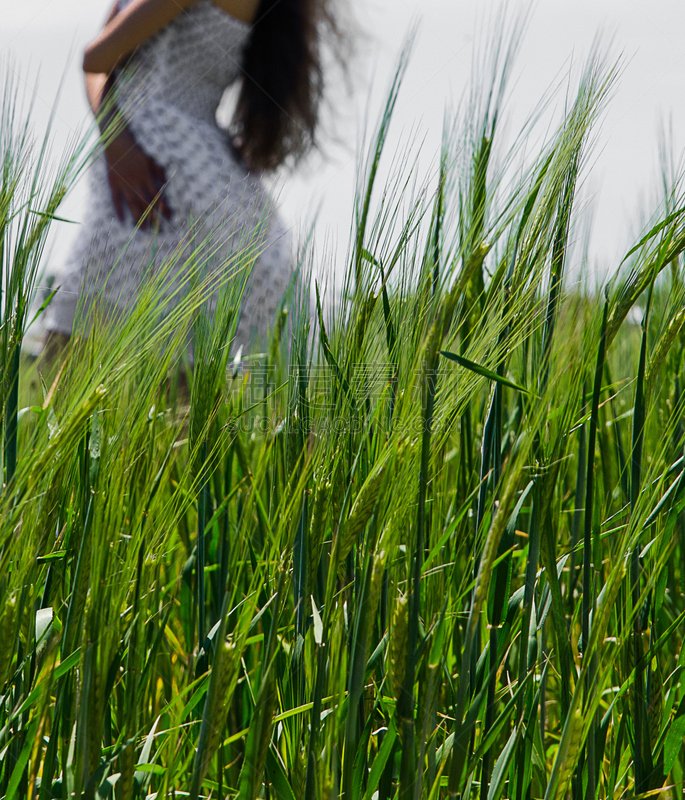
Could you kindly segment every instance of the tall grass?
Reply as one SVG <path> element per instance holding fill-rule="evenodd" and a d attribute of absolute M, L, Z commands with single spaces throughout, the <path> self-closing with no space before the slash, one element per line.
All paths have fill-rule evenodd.
<path fill-rule="evenodd" d="M 2 366 L 3 486 L 0 502 L 0 793 L 5 797 L 213 797 L 358 800 L 642 797 L 683 792 L 685 720 L 683 649 L 685 550 L 682 400 L 685 210 L 681 179 L 674 175 L 644 235 L 596 294 L 568 284 L 578 187 L 587 169 L 593 133 L 616 76 L 599 58 L 590 58 L 563 119 L 530 162 L 499 141 L 501 108 L 519 31 L 498 34 L 463 115 L 448 124 L 435 174 L 422 178 L 403 163 L 382 192 L 376 184 L 406 59 L 402 61 L 369 151 L 340 302 L 325 312 L 324 288 L 303 281 L 274 325 L 267 354 L 229 354 L 242 285 L 259 246 L 251 242 L 219 270 L 208 243 L 197 243 L 187 266 L 188 291 L 171 315 L 160 314 L 172 267 L 149 279 L 133 312 L 116 320 L 96 309 L 51 375 L 20 371 L 19 349 L 45 232 L 81 162 L 75 159 L 50 183 L 9 94 L 2 111 Z M 169 380 L 190 341 L 195 342 L 189 413 L 176 406 Z"/>

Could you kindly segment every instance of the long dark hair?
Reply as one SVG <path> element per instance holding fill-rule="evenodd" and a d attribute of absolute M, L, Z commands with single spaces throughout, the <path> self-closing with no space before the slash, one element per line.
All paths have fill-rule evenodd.
<path fill-rule="evenodd" d="M 236 144 L 252 169 L 272 171 L 286 161 L 295 161 L 309 150 L 316 140 L 316 130 L 324 84 L 321 59 L 321 36 L 325 28 L 338 38 L 339 32 L 326 0 L 261 0 L 244 56 L 242 84 L 232 125 Z"/>

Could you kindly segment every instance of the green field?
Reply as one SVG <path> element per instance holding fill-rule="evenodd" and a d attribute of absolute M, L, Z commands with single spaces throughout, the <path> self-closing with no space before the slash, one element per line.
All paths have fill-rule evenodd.
<path fill-rule="evenodd" d="M 152 274 L 133 313 L 116 321 L 98 309 L 56 365 L 33 365 L 19 355 L 50 224 L 89 154 L 79 145 L 55 169 L 40 144 L 34 147 L 15 90 L 7 88 L 0 114 L 1 377 L 0 610 L 0 798 L 239 798 L 243 800 L 389 800 L 682 797 L 684 768 L 685 492 L 682 374 L 685 349 L 685 196 L 682 176 L 664 167 L 662 195 L 634 246 L 592 290 L 568 271 L 582 260 L 578 213 L 598 122 L 617 76 L 599 57 L 590 58 L 557 126 L 532 154 L 524 146 L 536 118 L 513 141 L 501 135 L 500 114 L 516 38 L 493 43 L 461 112 L 446 124 L 443 151 L 431 174 L 419 174 L 411 159 L 383 150 L 407 58 L 403 59 L 360 171 L 360 181 L 342 290 L 308 282 L 311 255 L 302 255 L 301 275 L 264 346 L 243 355 L 230 348 L 239 291 L 255 252 L 249 246 L 219 273 L 231 279 L 216 287 L 215 257 L 201 241 L 186 265 L 188 294 L 171 315 L 160 314 L 171 273 Z M 194 365 L 183 355 L 189 338 L 195 343 Z M 190 398 L 178 382 L 179 368 L 187 372 Z"/>

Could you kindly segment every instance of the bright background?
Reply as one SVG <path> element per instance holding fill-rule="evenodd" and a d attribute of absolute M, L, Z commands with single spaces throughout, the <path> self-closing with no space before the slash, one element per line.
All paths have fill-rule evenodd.
<path fill-rule="evenodd" d="M 598 135 L 592 172 L 583 187 L 593 212 L 591 264 L 600 273 L 613 269 L 644 219 L 644 211 L 652 206 L 658 183 L 658 141 L 660 128 L 671 128 L 675 154 L 679 156 L 685 122 L 682 94 L 685 82 L 685 4 L 677 0 L 541 0 L 535 5 L 517 65 L 508 103 L 510 139 L 550 85 L 564 85 L 564 76 L 588 54 L 597 35 L 612 58 L 623 57 L 623 71 Z M 438 151 L 445 105 L 455 106 L 467 86 L 476 42 L 483 42 L 501 5 L 486 0 L 353 0 L 351 9 L 359 33 L 352 71 L 353 95 L 336 88 L 332 96 L 338 112 L 334 129 L 326 139 L 326 158 L 316 156 L 296 175 L 283 178 L 281 199 L 284 216 L 298 232 L 317 214 L 319 247 L 340 256 L 344 253 L 351 222 L 359 136 L 369 96 L 372 120 L 377 118 L 402 41 L 413 22 L 419 21 L 418 38 L 399 102 L 388 154 L 411 130 L 423 141 L 422 160 L 427 168 Z M 62 77 L 63 88 L 55 125 L 56 148 L 89 122 L 80 69 L 82 48 L 97 32 L 109 7 L 105 0 L 4 0 L 2 29 L 0 33 L 0 69 L 16 71 L 32 93 L 38 73 L 34 113 L 38 127 L 45 124 Z M 49 270 L 58 269 L 75 226 L 62 226 L 47 261 Z M 86 194 L 81 184 L 68 197 L 61 214 L 77 221 L 82 215 Z M 514 12 L 528 5 L 512 0 L 504 5 Z"/>

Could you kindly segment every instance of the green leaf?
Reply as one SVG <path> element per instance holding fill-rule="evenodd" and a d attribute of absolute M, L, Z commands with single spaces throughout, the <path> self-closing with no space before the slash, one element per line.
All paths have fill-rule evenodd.
<path fill-rule="evenodd" d="M 10 798 L 18 797 L 18 791 L 22 776 L 27 766 L 29 758 L 34 742 L 40 720 L 40 716 L 35 716 L 29 727 L 25 738 L 24 745 L 17 760 L 10 779 L 5 797 Z"/>
<path fill-rule="evenodd" d="M 653 524 L 673 493 L 675 492 L 676 496 L 674 497 L 669 510 L 673 507 L 673 503 L 677 500 L 677 496 L 679 489 L 683 482 L 683 477 L 685 473 L 684 469 L 674 481 L 658 502 L 645 522 L 643 528 L 647 529 Z"/>
<path fill-rule="evenodd" d="M 37 564 L 44 564 L 63 559 L 68 552 L 65 550 L 58 550 L 46 555 L 37 557 Z"/>
<path fill-rule="evenodd" d="M 319 324 L 319 334 L 320 342 L 325 358 L 333 373 L 337 381 L 340 385 L 345 395 L 349 398 L 354 408 L 354 399 L 351 393 L 349 384 L 339 366 L 332 351 L 325 326 L 319 293 L 318 283 L 315 283 L 317 312 Z"/>
<path fill-rule="evenodd" d="M 671 771 L 685 739 L 685 697 L 681 701 L 676 714 L 672 722 L 664 744 L 664 774 L 668 775 Z"/>
<path fill-rule="evenodd" d="M 54 674 L 54 678 L 57 679 L 61 677 L 69 671 L 79 662 L 80 658 L 81 648 L 79 647 L 63 661 L 60 664 L 55 670 Z"/>
<path fill-rule="evenodd" d="M 42 217 L 48 219 L 52 220 L 66 223 L 71 224 L 79 224 L 77 221 L 69 220 L 65 218 L 57 216 L 53 214 L 48 213 L 29 208 L 28 212 Z"/>
<path fill-rule="evenodd" d="M 144 765 L 147 767 L 153 766 L 150 762 L 150 755 L 156 731 L 161 718 L 161 715 L 156 719 L 145 740 L 137 765 Z M 140 786 L 143 782 L 148 783 L 152 774 L 153 770 L 149 769 L 136 769 L 135 778 Z"/>
<path fill-rule="evenodd" d="M 514 747 L 517 741 L 519 729 L 517 725 L 513 730 L 507 742 L 501 752 L 495 764 L 489 789 L 488 796 L 488 800 L 498 800 L 504 787 L 505 779 L 510 760 L 514 751 Z"/>
<path fill-rule="evenodd" d="M 374 760 L 370 771 L 366 790 L 362 800 L 371 800 L 377 788 L 386 765 L 393 749 L 397 733 L 394 720 L 392 720 L 387 729 L 380 749 Z"/>
<path fill-rule="evenodd" d="M 641 238 L 636 245 L 630 249 L 623 259 L 621 263 L 622 264 L 633 254 L 638 250 L 652 238 L 672 222 L 685 213 L 685 208 L 681 208 L 669 215 L 663 220 L 656 225 Z"/>
<path fill-rule="evenodd" d="M 54 616 L 53 607 L 40 609 L 36 612 L 35 627 L 35 635 L 36 643 L 39 643 L 50 627 Z"/>
<path fill-rule="evenodd" d="M 289 783 L 287 776 L 279 758 L 274 752 L 273 745 L 270 745 L 267 752 L 266 759 L 266 771 L 268 780 L 275 795 L 277 800 L 296 800 L 295 796 Z"/>
<path fill-rule="evenodd" d="M 28 327 L 32 325 L 45 310 L 55 295 L 61 287 L 59 286 L 51 291 L 39 308 L 36 312 L 34 316 L 31 320 Z"/>
<path fill-rule="evenodd" d="M 319 645 L 322 643 L 323 635 L 323 628 L 322 621 L 314 600 L 313 595 L 311 599 L 313 618 L 314 636 L 316 644 Z"/>
<path fill-rule="evenodd" d="M 441 355 L 455 362 L 461 366 L 475 373 L 504 385 L 508 387 L 524 393 L 529 394 L 528 390 L 500 375 L 495 371 L 478 364 L 460 355 L 446 351 L 439 351 Z"/>

